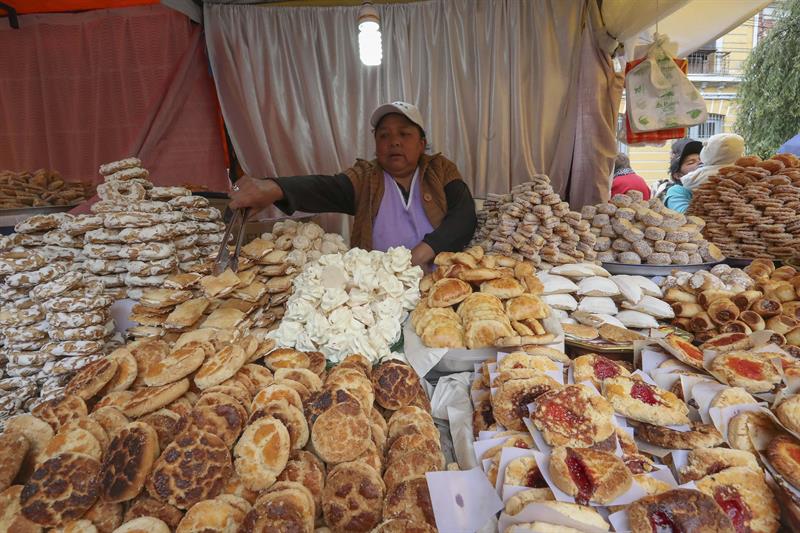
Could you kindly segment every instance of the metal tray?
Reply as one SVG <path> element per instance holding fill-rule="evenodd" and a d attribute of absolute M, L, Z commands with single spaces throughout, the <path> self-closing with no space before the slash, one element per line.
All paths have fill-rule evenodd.
<path fill-rule="evenodd" d="M 673 270 L 678 270 L 688 272 L 695 272 L 701 270 L 709 270 L 720 262 L 715 262 L 685 265 L 649 265 L 645 264 L 637 265 L 633 264 L 611 263 L 604 262 L 602 265 L 610 274 L 633 275 L 640 275 L 649 277 L 670 275 Z"/>

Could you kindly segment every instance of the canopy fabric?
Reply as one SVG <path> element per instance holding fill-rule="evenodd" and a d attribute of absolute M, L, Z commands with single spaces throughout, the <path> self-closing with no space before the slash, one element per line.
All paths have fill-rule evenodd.
<path fill-rule="evenodd" d="M 49 13 L 82 11 L 100 9 L 119 8 L 143 5 L 158 4 L 160 0 L 5 0 L 5 3 L 11 6 L 20 14 Z"/>
<path fill-rule="evenodd" d="M 141 157 L 154 182 L 160 185 L 200 184 L 219 191 L 228 189 L 217 101 L 204 52 L 202 30 L 177 12 L 157 5 L 77 13 L 20 16 L 20 30 L 0 24 L 0 61 L 5 66 L 0 75 L 0 169 L 27 170 L 46 168 L 57 170 L 68 180 L 98 181 L 97 165 L 133 155 Z"/>

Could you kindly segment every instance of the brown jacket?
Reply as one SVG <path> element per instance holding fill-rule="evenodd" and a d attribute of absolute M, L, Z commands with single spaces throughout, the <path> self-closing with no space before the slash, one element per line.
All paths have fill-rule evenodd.
<path fill-rule="evenodd" d="M 372 248 L 372 237 L 373 223 L 378 213 L 384 193 L 383 170 L 376 160 L 370 161 L 358 159 L 355 165 L 343 172 L 350 179 L 355 192 L 355 216 L 351 236 L 351 245 L 368 250 Z M 419 175 L 422 179 L 421 188 L 424 211 L 434 229 L 440 225 L 448 210 L 444 187 L 452 181 L 462 179 L 456 165 L 438 153 L 433 155 L 422 154 L 419 163 Z"/>

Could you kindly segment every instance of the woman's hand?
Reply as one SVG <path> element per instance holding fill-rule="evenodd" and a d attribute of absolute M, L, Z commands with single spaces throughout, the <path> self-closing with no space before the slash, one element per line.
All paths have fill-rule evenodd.
<path fill-rule="evenodd" d="M 434 251 L 426 242 L 421 242 L 411 250 L 412 256 L 412 260 L 411 258 L 412 265 L 416 265 L 422 267 L 423 271 L 427 272 L 430 271 L 432 262 L 435 257 Z"/>
<path fill-rule="evenodd" d="M 283 199 L 283 192 L 274 180 L 268 179 L 256 179 L 248 176 L 244 176 L 237 180 L 230 194 L 231 199 L 229 205 L 230 209 L 249 208 L 254 208 L 259 209 L 267 207 Z"/>

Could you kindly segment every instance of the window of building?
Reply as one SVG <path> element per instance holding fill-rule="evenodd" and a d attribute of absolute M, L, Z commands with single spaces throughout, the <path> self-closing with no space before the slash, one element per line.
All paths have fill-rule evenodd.
<path fill-rule="evenodd" d="M 713 135 L 723 132 L 724 120 L 724 115 L 718 114 L 708 114 L 708 119 L 706 123 L 690 127 L 688 137 L 700 140 L 707 139 Z"/>

